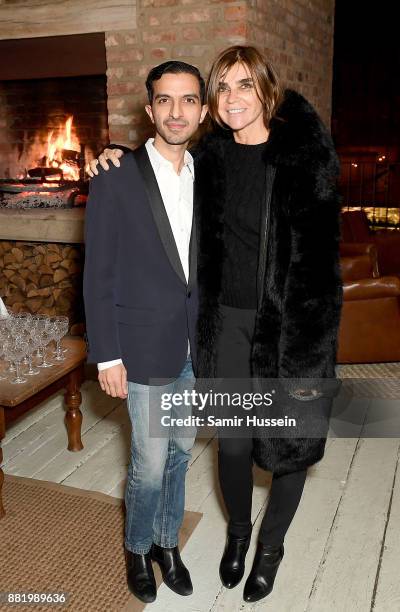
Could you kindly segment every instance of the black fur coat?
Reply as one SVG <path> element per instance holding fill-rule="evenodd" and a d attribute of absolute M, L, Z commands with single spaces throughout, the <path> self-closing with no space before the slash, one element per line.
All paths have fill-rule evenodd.
<path fill-rule="evenodd" d="M 312 106 L 297 92 L 287 89 L 277 113 L 270 123 L 270 133 L 264 162 L 276 168 L 270 208 L 264 290 L 262 303 L 257 312 L 252 352 L 252 372 L 256 377 L 288 379 L 334 378 L 338 329 L 342 296 L 338 249 L 340 234 L 340 201 L 336 188 L 339 164 L 330 136 Z M 224 208 L 225 198 L 224 171 L 226 138 L 233 138 L 230 130 L 221 130 L 204 138 L 196 152 L 196 199 L 195 208 L 198 236 L 198 278 L 200 294 L 198 329 L 198 377 L 211 378 L 215 377 L 216 342 L 221 326 L 219 303 L 224 245 Z M 280 474 L 302 469 L 318 461 L 324 454 L 325 438 L 268 438 L 261 434 L 254 439 L 254 460 L 263 468 Z M 314 412 L 320 409 L 320 400 L 305 403 L 313 405 Z"/>

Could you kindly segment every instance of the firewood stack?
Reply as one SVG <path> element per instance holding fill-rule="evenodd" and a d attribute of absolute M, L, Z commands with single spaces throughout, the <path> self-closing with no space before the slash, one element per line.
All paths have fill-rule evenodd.
<path fill-rule="evenodd" d="M 15 312 L 26 311 L 51 315 L 67 315 L 72 324 L 81 324 L 83 320 L 82 289 L 83 246 L 51 243 L 41 244 L 28 242 L 0 241 L 0 295 L 9 307 Z"/>

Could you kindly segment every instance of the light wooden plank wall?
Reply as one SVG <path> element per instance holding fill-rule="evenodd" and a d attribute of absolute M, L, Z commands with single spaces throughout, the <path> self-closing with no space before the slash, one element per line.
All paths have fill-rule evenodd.
<path fill-rule="evenodd" d="M 136 28 L 136 0 L 60 0 L 56 1 L 42 0 L 0 0 L 0 40 L 8 39 L 53 36 L 119 30 L 132 29 Z"/>

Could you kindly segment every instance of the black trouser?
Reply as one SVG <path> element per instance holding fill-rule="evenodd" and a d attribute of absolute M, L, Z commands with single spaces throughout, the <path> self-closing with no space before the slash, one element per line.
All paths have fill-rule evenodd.
<path fill-rule="evenodd" d="M 232 430 L 226 429 L 219 430 L 219 443 L 218 460 L 220 484 L 229 518 L 228 532 L 238 536 L 245 536 L 252 530 L 251 512 L 253 485 L 252 439 L 246 431 L 246 437 L 232 437 Z M 251 349 L 256 310 L 238 309 L 220 305 L 223 322 L 218 344 L 217 376 L 223 379 L 223 391 L 231 391 L 252 392 L 250 361 Z M 282 543 L 300 502 L 306 478 L 307 469 L 291 473 L 273 477 L 268 506 L 260 528 L 259 539 L 262 543 L 276 546 Z"/>

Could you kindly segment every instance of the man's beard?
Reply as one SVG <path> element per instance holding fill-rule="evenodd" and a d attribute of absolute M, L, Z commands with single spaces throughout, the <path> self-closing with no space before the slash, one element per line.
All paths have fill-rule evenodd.
<path fill-rule="evenodd" d="M 193 135 L 183 134 L 175 134 L 167 129 L 164 125 L 160 126 L 156 126 L 158 132 L 163 139 L 167 144 L 174 145 L 182 145 L 188 143 Z"/>

